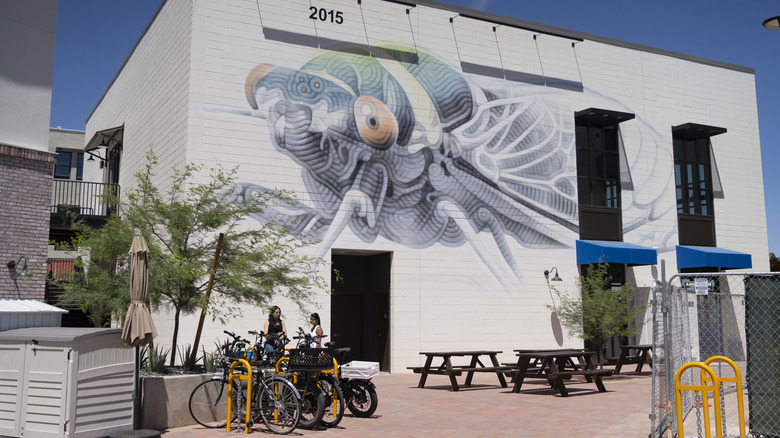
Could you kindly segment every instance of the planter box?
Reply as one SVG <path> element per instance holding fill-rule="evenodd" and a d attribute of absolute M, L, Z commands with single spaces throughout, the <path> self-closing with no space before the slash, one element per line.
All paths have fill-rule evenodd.
<path fill-rule="evenodd" d="M 196 374 L 188 375 L 143 377 L 141 381 L 142 389 L 141 414 L 141 429 L 162 430 L 196 424 L 189 411 L 188 405 L 191 392 L 198 384 L 211 378 L 212 374 Z"/>

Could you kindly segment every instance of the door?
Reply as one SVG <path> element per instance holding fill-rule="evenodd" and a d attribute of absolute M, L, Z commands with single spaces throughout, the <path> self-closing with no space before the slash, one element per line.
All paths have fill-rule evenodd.
<path fill-rule="evenodd" d="M 22 430 L 21 437 L 63 437 L 66 431 L 65 414 L 67 402 L 67 391 L 70 349 L 56 346 L 38 346 L 32 341 L 27 344 L 26 351 L 26 368 L 24 376 L 23 393 L 24 402 L 21 408 L 22 413 L 21 418 Z M 69 431 L 74 425 L 68 425 Z"/>
<path fill-rule="evenodd" d="M 17 342 L 0 343 L 0 436 L 20 436 L 20 421 L 21 413 L 18 407 L 22 405 L 22 394 L 25 357 L 25 343 Z"/>
<path fill-rule="evenodd" d="M 351 347 L 353 360 L 379 362 L 381 370 L 388 371 L 390 366 L 390 353 L 389 332 L 390 310 L 389 304 L 391 253 L 364 253 L 352 251 L 348 254 L 333 249 L 332 262 L 334 272 L 332 276 L 331 315 L 331 331 L 333 339 L 339 347 Z"/>

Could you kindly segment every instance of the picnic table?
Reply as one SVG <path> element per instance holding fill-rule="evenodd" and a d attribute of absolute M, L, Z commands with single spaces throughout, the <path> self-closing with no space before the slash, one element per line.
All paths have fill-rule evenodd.
<path fill-rule="evenodd" d="M 652 349 L 652 344 L 642 344 L 632 345 L 628 345 L 621 345 L 621 354 L 617 359 L 614 374 L 619 374 L 623 365 L 631 363 L 636 363 L 637 365 L 635 372 L 640 373 L 645 363 L 651 360 L 649 353 Z M 629 352 L 633 350 L 633 355 Z"/>
<path fill-rule="evenodd" d="M 508 387 L 503 372 L 515 370 L 515 366 L 503 366 L 498 362 L 497 355 L 503 351 L 476 350 L 474 351 L 450 351 L 428 352 L 419 352 L 426 357 L 425 365 L 421 367 L 407 367 L 415 373 L 421 373 L 420 380 L 418 384 L 418 388 L 424 388 L 428 375 L 432 374 L 437 375 L 445 375 L 449 377 L 453 391 L 458 391 L 459 387 L 456 377 L 461 376 L 464 372 L 468 374 L 464 385 L 470 387 L 474 373 L 479 372 L 492 372 L 497 375 L 500 385 L 504 388 Z M 469 365 L 452 365 L 452 357 L 471 357 Z M 486 366 L 480 358 L 489 357 L 491 366 Z M 433 362 L 435 358 L 441 358 L 441 365 L 437 366 L 433 366 Z"/>
<path fill-rule="evenodd" d="M 594 382 L 599 392 L 607 392 L 601 377 L 612 374 L 612 370 L 598 370 L 592 362 L 591 356 L 596 353 L 579 349 L 562 349 L 558 350 L 517 350 L 518 362 L 513 381 L 514 381 L 513 392 L 519 393 L 526 378 L 539 378 L 546 379 L 552 388 L 558 389 L 562 398 L 569 395 L 564 380 L 568 380 L 577 374 L 585 377 L 587 382 Z M 537 365 L 532 367 L 532 362 Z"/>

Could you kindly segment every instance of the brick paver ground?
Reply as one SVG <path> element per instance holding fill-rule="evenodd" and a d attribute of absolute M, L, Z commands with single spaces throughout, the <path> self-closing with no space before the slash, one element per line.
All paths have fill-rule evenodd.
<path fill-rule="evenodd" d="M 540 381 L 526 380 L 521 393 L 513 394 L 510 388 L 500 388 L 495 375 L 477 373 L 472 386 L 456 392 L 451 391 L 447 376 L 429 376 L 425 389 L 416 388 L 419 374 L 381 374 L 373 379 L 379 396 L 379 408 L 372 418 L 357 418 L 347 413 L 341 423 L 334 429 L 308 430 L 297 429 L 288 436 L 325 438 L 334 437 L 546 437 L 594 437 L 647 438 L 650 432 L 651 378 L 648 373 L 612 376 L 605 379 L 606 393 L 597 392 L 595 384 L 577 380 L 567 384 L 570 394 L 568 398 L 561 397 Z M 244 435 L 234 430 L 229 434 L 223 429 L 206 429 L 199 426 L 189 426 L 166 431 L 162 438 L 213 438 Z M 272 436 L 261 424 L 253 427 L 251 436 Z"/>

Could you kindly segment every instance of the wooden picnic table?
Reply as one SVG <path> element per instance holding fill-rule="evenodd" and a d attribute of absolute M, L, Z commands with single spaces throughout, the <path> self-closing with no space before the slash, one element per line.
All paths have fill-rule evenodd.
<path fill-rule="evenodd" d="M 426 356 L 425 366 L 421 367 L 407 367 L 415 372 L 421 374 L 420 380 L 418 384 L 418 388 L 424 387 L 429 374 L 440 375 L 445 375 L 449 377 L 453 391 L 458 391 L 459 387 L 456 377 L 461 376 L 464 372 L 468 374 L 464 386 L 470 386 L 475 372 L 493 372 L 497 375 L 500 385 L 504 388 L 508 387 L 503 372 L 515 370 L 515 366 L 503 366 L 498 362 L 497 355 L 503 351 L 479 350 L 473 351 L 454 351 L 420 352 L 420 355 Z M 471 357 L 469 365 L 452 365 L 452 357 Z M 442 358 L 442 363 L 438 367 L 433 366 L 433 362 L 435 358 Z M 483 357 L 489 357 L 491 366 L 486 366 L 481 359 Z"/>
<path fill-rule="evenodd" d="M 561 349 L 559 350 L 520 350 L 516 353 L 518 357 L 517 368 L 514 377 L 514 383 L 513 392 L 519 393 L 526 378 L 539 378 L 546 379 L 552 388 L 558 389 L 562 397 L 568 397 L 568 392 L 564 382 L 576 375 L 584 376 L 588 382 L 594 382 L 599 392 L 606 392 L 601 376 L 613 374 L 611 370 L 598 370 L 592 362 L 591 356 L 596 353 L 579 349 Z M 532 361 L 537 364 L 536 368 L 531 366 Z"/>
<path fill-rule="evenodd" d="M 614 372 L 615 375 L 619 374 L 623 365 L 630 363 L 636 363 L 637 365 L 635 372 L 641 372 L 644 365 L 650 358 L 649 353 L 652 349 L 652 344 L 642 344 L 632 345 L 628 345 L 621 345 L 621 353 L 617 360 Z M 631 350 L 635 350 L 634 354 L 629 353 Z"/>

